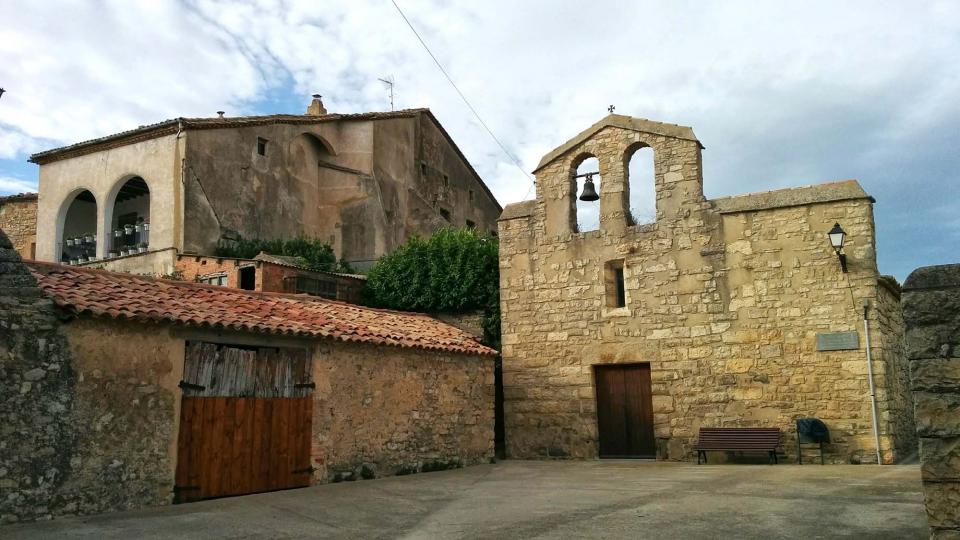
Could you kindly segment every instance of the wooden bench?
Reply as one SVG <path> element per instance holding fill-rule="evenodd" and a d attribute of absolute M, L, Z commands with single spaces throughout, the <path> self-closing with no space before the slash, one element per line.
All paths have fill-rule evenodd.
<path fill-rule="evenodd" d="M 695 447 L 698 454 L 698 464 L 701 464 L 701 456 L 705 464 L 707 460 L 706 451 L 761 451 L 768 452 L 772 463 L 777 464 L 777 451 L 780 439 L 780 428 L 700 428 L 698 441 Z"/>

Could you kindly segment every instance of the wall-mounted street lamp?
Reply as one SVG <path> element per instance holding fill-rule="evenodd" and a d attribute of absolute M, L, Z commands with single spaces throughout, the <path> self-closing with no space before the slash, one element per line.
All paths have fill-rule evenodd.
<path fill-rule="evenodd" d="M 846 255 L 842 251 L 846 234 L 839 224 L 840 223 L 836 223 L 828 233 L 829 240 L 837 255 L 841 266 L 842 272 L 847 273 L 847 266 Z"/>

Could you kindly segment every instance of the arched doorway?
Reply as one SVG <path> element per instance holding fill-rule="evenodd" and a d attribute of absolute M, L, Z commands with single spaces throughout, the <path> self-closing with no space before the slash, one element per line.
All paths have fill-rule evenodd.
<path fill-rule="evenodd" d="M 59 261 L 71 264 L 79 264 L 96 259 L 97 249 L 97 202 L 91 191 L 85 189 L 75 193 L 68 203 L 62 215 L 62 223 L 60 236 L 57 247 Z"/>
<path fill-rule="evenodd" d="M 150 190 L 143 177 L 135 176 L 125 181 L 116 193 L 110 216 L 110 248 L 107 254 L 107 258 L 130 255 L 147 251 L 149 247 L 150 215 Z"/>

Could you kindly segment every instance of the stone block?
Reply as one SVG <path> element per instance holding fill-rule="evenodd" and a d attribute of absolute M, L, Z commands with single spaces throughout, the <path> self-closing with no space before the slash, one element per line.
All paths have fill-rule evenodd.
<path fill-rule="evenodd" d="M 914 392 L 916 423 L 917 421 L 917 434 L 922 437 L 953 437 L 960 436 L 960 394 L 954 394 L 923 392 Z"/>
<path fill-rule="evenodd" d="M 910 362 L 911 382 L 913 390 L 937 390 L 955 388 L 960 388 L 960 358 L 953 358 L 949 359 L 927 359 Z"/>
<path fill-rule="evenodd" d="M 905 333 L 905 343 L 908 359 L 946 358 L 954 355 L 955 351 L 960 351 L 958 344 L 960 340 L 960 326 L 948 324 L 939 324 L 927 326 L 908 327 Z"/>
<path fill-rule="evenodd" d="M 955 529 L 960 529 L 960 482 L 924 482 L 924 497 L 929 524 L 932 528 Z"/>
<path fill-rule="evenodd" d="M 946 480 L 960 482 L 960 437 L 952 437 L 948 438 L 921 438 L 920 445 L 922 475 L 924 480 L 933 481 L 941 481 Z"/>

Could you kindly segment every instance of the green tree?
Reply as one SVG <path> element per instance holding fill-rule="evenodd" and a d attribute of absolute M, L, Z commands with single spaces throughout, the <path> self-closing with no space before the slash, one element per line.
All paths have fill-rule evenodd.
<path fill-rule="evenodd" d="M 381 258 L 368 272 L 365 290 L 365 302 L 371 306 L 410 311 L 457 314 L 480 310 L 484 315 L 484 342 L 498 348 L 500 332 L 498 243 L 496 238 L 468 229 L 449 229 L 442 230 L 427 239 L 415 236 L 392 253 Z"/>

